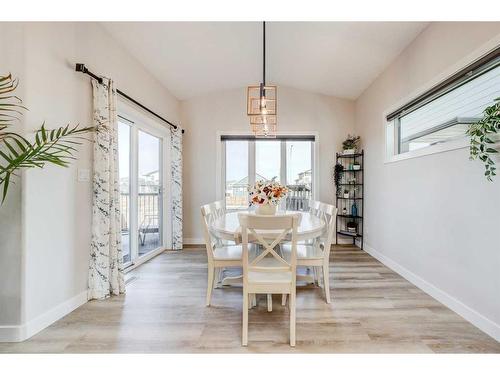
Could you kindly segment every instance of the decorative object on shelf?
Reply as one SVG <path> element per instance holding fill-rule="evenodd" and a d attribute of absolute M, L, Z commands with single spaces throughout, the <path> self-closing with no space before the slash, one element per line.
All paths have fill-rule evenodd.
<path fill-rule="evenodd" d="M 21 169 L 34 168 L 42 168 L 48 163 L 63 167 L 68 167 L 76 152 L 75 144 L 80 144 L 84 134 L 94 131 L 94 127 L 84 127 L 67 125 L 56 129 L 46 129 L 44 124 L 34 132 L 34 141 L 29 140 L 20 134 L 12 132 L 8 128 L 16 122 L 22 114 L 21 110 L 26 110 L 21 101 L 14 93 L 18 85 L 18 80 L 9 75 L 0 76 L 0 151 L 0 176 L 1 204 L 5 201 L 12 178 L 18 176 Z"/>
<path fill-rule="evenodd" d="M 288 192 L 287 187 L 280 184 L 273 179 L 272 181 L 266 181 L 260 180 L 255 183 L 253 187 L 249 189 L 249 204 L 257 207 L 255 212 L 260 215 L 273 215 L 276 213 L 276 209 L 281 199 L 285 197 Z"/>
<path fill-rule="evenodd" d="M 336 152 L 336 164 L 340 164 L 344 169 L 343 173 L 338 184 L 341 188 L 336 200 L 336 205 L 342 214 L 337 215 L 337 227 L 336 240 L 339 241 L 339 236 L 352 238 L 352 244 L 359 244 L 362 250 L 364 245 L 363 232 L 364 202 L 363 192 L 364 192 L 364 150 L 357 150 L 353 153 L 347 155 L 342 152 Z M 346 197 L 344 194 L 344 189 L 347 193 Z"/>
<path fill-rule="evenodd" d="M 357 217 L 358 216 L 357 205 L 356 207 L 356 202 L 354 201 L 351 207 L 351 214 L 353 217 Z"/>
<path fill-rule="evenodd" d="M 346 199 L 350 198 L 349 192 L 346 188 L 343 193 L 343 197 Z"/>
<path fill-rule="evenodd" d="M 272 85 L 266 85 L 266 23 L 263 21 L 263 80 L 259 85 L 247 86 L 247 114 L 249 117 L 252 130 L 256 137 L 269 138 L 275 138 L 277 131 L 277 87 Z"/>
<path fill-rule="evenodd" d="M 490 147 L 498 141 L 497 137 L 500 132 L 500 98 L 496 98 L 494 104 L 486 108 L 483 112 L 483 118 L 476 123 L 470 125 L 466 133 L 470 138 L 470 160 L 480 159 L 484 163 L 485 169 L 484 174 L 488 181 L 493 181 L 493 177 L 496 176 L 496 166 L 492 156 L 498 152 L 497 148 Z"/>
<path fill-rule="evenodd" d="M 334 169 L 334 181 L 336 188 L 336 196 L 339 196 L 341 193 L 341 187 L 340 185 L 344 170 L 344 168 L 341 163 L 336 163 Z"/>
<path fill-rule="evenodd" d="M 348 232 L 352 233 L 356 233 L 357 231 L 357 223 L 353 221 L 351 222 L 347 222 L 346 227 Z"/>
<path fill-rule="evenodd" d="M 343 141 L 342 146 L 343 144 L 343 153 L 344 155 L 348 155 L 355 154 L 359 146 L 360 140 L 360 136 L 356 136 L 352 135 L 351 137 L 350 133 L 347 138 Z"/>

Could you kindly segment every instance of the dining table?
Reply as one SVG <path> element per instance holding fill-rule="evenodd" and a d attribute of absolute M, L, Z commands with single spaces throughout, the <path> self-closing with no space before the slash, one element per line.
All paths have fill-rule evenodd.
<path fill-rule="evenodd" d="M 211 224 L 210 229 L 217 238 L 228 241 L 233 241 L 237 244 L 241 243 L 241 228 L 238 216 L 240 213 L 255 214 L 254 210 L 240 210 L 238 211 L 229 211 L 214 219 Z M 297 241 L 312 241 L 321 236 L 327 223 L 322 219 L 308 212 L 300 211 L 283 210 L 276 212 L 276 215 L 297 214 L 299 218 L 297 232 Z M 236 281 L 241 281 L 241 270 L 235 270 L 224 271 L 219 281 L 219 285 L 231 285 Z M 311 281 L 310 270 L 306 270 L 306 274 L 298 274 L 297 280 Z M 260 231 L 259 233 L 262 237 L 266 237 L 266 231 Z M 275 235 L 270 232 L 272 238 Z"/>

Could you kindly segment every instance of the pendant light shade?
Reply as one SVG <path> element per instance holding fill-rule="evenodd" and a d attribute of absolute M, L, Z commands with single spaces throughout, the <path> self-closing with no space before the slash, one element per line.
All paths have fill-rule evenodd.
<path fill-rule="evenodd" d="M 258 85 L 247 86 L 247 114 L 250 120 L 250 124 L 256 137 L 264 137 L 269 138 L 276 137 L 277 127 L 277 87 L 272 85 L 266 85 L 265 75 L 266 69 L 265 63 L 266 49 L 265 22 L 263 22 L 263 81 Z"/>

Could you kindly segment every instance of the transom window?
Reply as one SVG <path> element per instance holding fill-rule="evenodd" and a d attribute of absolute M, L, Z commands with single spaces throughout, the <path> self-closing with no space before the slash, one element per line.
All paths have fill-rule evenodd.
<path fill-rule="evenodd" d="M 387 151 L 389 156 L 405 153 L 429 147 L 434 145 L 464 138 L 469 125 L 478 121 L 482 116 L 483 109 L 494 103 L 495 98 L 500 97 L 500 49 L 496 49 L 446 80 L 387 116 L 388 123 L 387 130 Z"/>
<path fill-rule="evenodd" d="M 309 207 L 309 200 L 313 198 L 313 185 L 315 136 L 288 137 L 282 136 L 275 139 L 257 139 L 253 137 L 239 136 L 221 136 L 223 163 L 222 179 L 223 195 L 228 210 L 239 210 L 248 208 L 248 186 L 254 184 L 258 180 L 274 180 L 286 185 L 289 189 L 289 193 L 286 199 L 282 203 L 281 209 L 308 211 Z"/>

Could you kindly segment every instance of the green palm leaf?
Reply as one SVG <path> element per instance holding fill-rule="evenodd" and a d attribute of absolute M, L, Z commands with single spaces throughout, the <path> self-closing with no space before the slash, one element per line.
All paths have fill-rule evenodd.
<path fill-rule="evenodd" d="M 67 168 L 77 150 L 74 145 L 80 145 L 82 140 L 87 140 L 83 135 L 94 130 L 94 127 L 65 126 L 50 130 L 46 129 L 45 123 L 35 133 L 33 142 L 16 133 L 8 131 L 8 127 L 22 115 L 22 111 L 27 109 L 22 105 L 21 99 L 11 94 L 17 87 L 18 81 L 10 75 L 0 77 L 0 178 L 1 202 L 3 203 L 7 195 L 10 183 L 20 169 L 33 168 L 42 168 L 48 163 Z"/>

